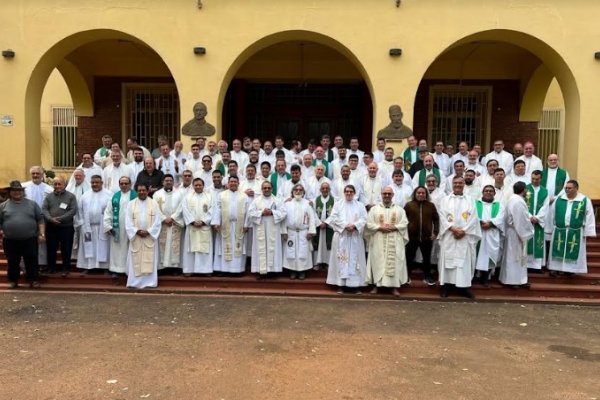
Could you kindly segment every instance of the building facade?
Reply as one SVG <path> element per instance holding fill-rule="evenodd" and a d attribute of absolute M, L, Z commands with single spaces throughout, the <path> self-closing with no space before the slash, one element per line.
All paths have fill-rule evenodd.
<path fill-rule="evenodd" d="M 288 140 L 299 138 L 304 142 L 325 133 L 359 138 L 362 148 L 372 148 L 377 131 L 389 123 L 388 106 L 401 104 L 405 122 L 419 138 L 479 144 L 488 152 L 494 139 L 503 139 L 509 149 L 513 143 L 531 140 L 544 152 L 558 151 L 562 163 L 580 182 L 582 190 L 593 198 L 600 198 L 600 186 L 591 169 L 600 128 L 596 120 L 599 101 L 600 29 L 594 18 L 600 11 L 600 3 L 583 0 L 456 1 L 414 0 L 365 2 L 358 0 L 208 0 L 142 1 L 84 0 L 74 3 L 55 0 L 15 0 L 3 5 L 0 15 L 0 48 L 6 51 L 0 63 L 0 109 L 2 142 L 11 148 L 0 160 L 0 181 L 26 177 L 29 166 L 68 167 L 83 152 L 96 150 L 103 134 L 110 134 L 121 143 L 131 135 L 148 147 L 155 147 L 159 133 L 178 140 L 182 126 L 193 117 L 192 106 L 200 100 L 208 106 L 208 121 L 216 127 L 215 139 L 247 136 L 267 138 L 280 134 Z M 558 104 L 561 129 L 547 129 L 540 124 L 550 88 L 555 87 L 551 101 Z M 59 88 L 53 98 L 53 87 L 67 87 L 70 103 Z M 181 138 L 189 146 L 191 137 Z"/>

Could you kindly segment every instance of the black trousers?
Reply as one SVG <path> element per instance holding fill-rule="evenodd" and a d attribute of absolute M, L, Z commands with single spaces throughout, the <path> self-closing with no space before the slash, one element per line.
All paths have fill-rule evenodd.
<path fill-rule="evenodd" d="M 71 226 L 58 226 L 50 224 L 46 224 L 47 265 L 49 272 L 56 272 L 57 251 L 60 244 L 60 248 L 62 256 L 62 272 L 68 272 L 70 269 L 72 249 L 73 248 L 74 228 Z"/>
<path fill-rule="evenodd" d="M 20 261 L 23 259 L 26 271 L 26 280 L 29 282 L 37 281 L 39 276 L 38 267 L 38 242 L 37 237 L 32 237 L 34 238 L 20 239 L 21 240 L 4 238 L 3 243 L 4 250 L 8 263 L 8 278 L 9 282 L 18 282 L 20 274 Z"/>
<path fill-rule="evenodd" d="M 421 249 L 422 259 L 423 257 L 422 267 L 425 277 L 432 277 L 431 262 L 431 254 L 433 245 L 433 241 L 430 240 L 426 241 L 418 241 L 410 240 L 406 246 L 406 253 L 407 263 L 410 273 L 414 268 L 414 260 L 416 255 L 417 249 Z"/>

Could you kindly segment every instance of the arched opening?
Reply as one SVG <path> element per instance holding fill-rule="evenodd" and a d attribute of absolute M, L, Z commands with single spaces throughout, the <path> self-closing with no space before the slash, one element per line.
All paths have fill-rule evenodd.
<path fill-rule="evenodd" d="M 280 134 L 288 144 L 292 139 L 299 139 L 305 146 L 309 139 L 317 139 L 324 134 L 334 135 L 342 134 L 347 145 L 350 137 L 355 136 L 369 148 L 371 142 L 373 119 L 373 104 L 368 80 L 364 71 L 354 56 L 343 46 L 330 38 L 310 32 L 293 31 L 270 36 L 253 45 L 237 58 L 227 77 L 222 112 L 222 135 L 226 140 L 246 136 L 270 139 Z"/>
<path fill-rule="evenodd" d="M 127 137 L 136 137 L 139 143 L 149 148 L 156 146 L 156 137 L 165 133 L 171 141 L 179 139 L 180 119 L 179 98 L 175 81 L 169 69 L 160 56 L 148 45 L 137 38 L 119 31 L 107 30 L 92 30 L 78 33 L 65 38 L 56 44 L 43 55 L 32 72 L 26 92 L 26 165 L 37 164 L 44 160 L 44 166 L 58 169 L 73 167 L 78 164 L 82 153 L 95 151 L 101 144 L 101 137 L 107 133 L 124 148 Z M 48 78 L 54 72 L 53 77 L 59 76 L 66 83 L 72 104 L 56 103 L 52 93 L 45 92 Z M 65 116 L 76 124 L 65 129 Z"/>
<path fill-rule="evenodd" d="M 471 145 L 480 144 L 484 152 L 488 152 L 494 140 L 504 139 L 506 149 L 510 151 L 514 143 L 530 140 L 537 144 L 541 157 L 552 151 L 562 153 L 565 160 L 574 160 L 569 166 L 574 171 L 577 151 L 579 119 L 579 94 L 575 80 L 568 66 L 557 52 L 541 40 L 520 32 L 504 30 L 492 30 L 474 34 L 464 38 L 451 45 L 432 62 L 422 78 L 416 97 L 414 113 L 414 133 L 430 142 L 441 140 L 453 145 L 464 140 Z M 569 134 L 569 140 L 565 142 L 562 134 L 549 137 L 541 130 L 539 124 L 552 80 L 557 81 L 562 93 L 565 112 L 561 124 Z"/>

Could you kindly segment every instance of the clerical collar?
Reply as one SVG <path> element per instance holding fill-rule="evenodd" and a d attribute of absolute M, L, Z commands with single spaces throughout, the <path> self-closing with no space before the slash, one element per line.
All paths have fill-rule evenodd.
<path fill-rule="evenodd" d="M 486 200 L 483 198 L 482 197 L 482 201 L 488 203 L 493 203 L 493 199 L 494 201 L 493 197 L 491 200 Z"/>
<path fill-rule="evenodd" d="M 164 188 L 165 192 L 170 193 L 168 192 L 172 192 L 173 188 Z"/>

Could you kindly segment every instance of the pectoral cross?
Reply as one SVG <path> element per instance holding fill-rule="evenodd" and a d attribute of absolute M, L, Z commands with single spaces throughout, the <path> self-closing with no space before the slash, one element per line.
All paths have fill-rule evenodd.
<path fill-rule="evenodd" d="M 571 242 L 567 243 L 570 245 L 570 252 L 573 252 L 574 249 L 578 243 L 577 244 L 576 238 L 577 237 L 573 236 Z"/>
<path fill-rule="evenodd" d="M 165 199 L 161 198 L 160 198 L 156 200 L 159 205 L 159 206 L 162 212 L 163 209 L 163 206 L 165 202 Z"/>
<path fill-rule="evenodd" d="M 562 247 L 563 239 L 562 241 L 561 235 L 562 234 L 558 233 L 557 245 L 559 249 Z"/>
<path fill-rule="evenodd" d="M 581 209 L 583 205 L 583 202 L 578 202 L 578 204 L 575 210 L 575 214 L 576 218 L 579 218 L 579 215 L 582 210 Z"/>

